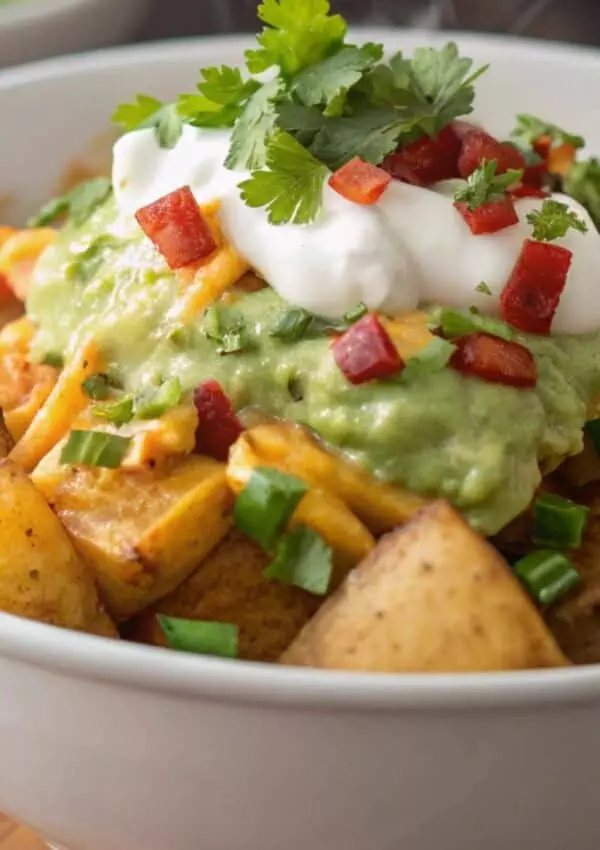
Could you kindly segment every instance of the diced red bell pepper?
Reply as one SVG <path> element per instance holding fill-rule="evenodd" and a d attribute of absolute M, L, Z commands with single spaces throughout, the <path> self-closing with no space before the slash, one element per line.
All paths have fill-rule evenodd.
<path fill-rule="evenodd" d="M 461 142 L 452 125 L 448 125 L 435 137 L 426 136 L 388 155 L 384 160 L 381 167 L 395 179 L 421 186 L 427 186 L 442 180 L 458 177 L 457 163 L 461 147 Z"/>
<path fill-rule="evenodd" d="M 230 400 L 220 384 L 214 380 L 207 380 L 195 388 L 193 396 L 195 406 L 198 417 L 198 423 L 195 436 L 196 442 L 195 453 L 206 455 L 220 461 L 227 461 L 229 450 L 244 430 L 236 415 Z"/>
<path fill-rule="evenodd" d="M 545 161 L 551 148 L 552 144 L 552 139 L 550 135 L 542 135 L 535 140 L 532 145 L 535 152 Z"/>
<path fill-rule="evenodd" d="M 508 189 L 508 194 L 514 198 L 532 198 L 543 199 L 549 197 L 549 193 L 535 185 L 527 184 L 523 182 L 515 185 Z"/>
<path fill-rule="evenodd" d="M 455 340 L 456 348 L 450 359 L 449 366 L 465 375 L 476 377 L 486 381 L 521 388 L 530 388 L 535 386 L 537 381 L 537 364 L 529 349 L 519 343 L 502 339 L 485 333 L 475 332 Z"/>
<path fill-rule="evenodd" d="M 0 273 L 0 303 L 2 303 L 15 298 L 13 290 L 9 283 L 8 278 L 4 274 Z"/>
<path fill-rule="evenodd" d="M 492 233 L 514 225 L 519 221 L 512 198 L 506 196 L 500 199 L 488 202 L 477 207 L 473 210 L 469 209 L 468 204 L 455 201 L 454 206 L 460 213 L 469 227 L 472 233 L 476 235 Z"/>
<path fill-rule="evenodd" d="M 333 342 L 331 346 L 336 363 L 350 383 L 358 385 L 370 380 L 387 378 L 401 371 L 405 365 L 398 353 L 389 335 L 375 314 L 367 314 Z"/>
<path fill-rule="evenodd" d="M 191 190 L 188 186 L 184 186 L 159 199 L 151 204 L 136 211 L 136 218 L 142 229 L 165 258 L 170 268 L 174 270 L 199 262 L 214 252 L 217 246 L 210 226 L 202 214 Z"/>
<path fill-rule="evenodd" d="M 501 174 L 510 169 L 524 169 L 526 164 L 523 154 L 514 146 L 505 142 L 500 142 L 482 130 L 474 130 L 463 137 L 461 150 L 458 161 L 458 170 L 461 177 L 467 178 L 485 161 L 496 160 L 496 174 Z"/>
<path fill-rule="evenodd" d="M 380 198 L 391 181 L 391 177 L 386 171 L 363 160 L 357 156 L 336 171 L 329 180 L 329 185 L 339 194 L 349 200 L 359 204 L 368 205 L 376 203 Z"/>
<path fill-rule="evenodd" d="M 510 325 L 524 332 L 545 335 L 550 333 L 551 325 L 565 285 L 572 258 L 572 252 L 564 247 L 526 239 L 510 277 L 501 294 L 500 299 L 502 318 Z"/>
<path fill-rule="evenodd" d="M 541 187 L 544 183 L 548 175 L 545 159 L 541 162 L 531 165 L 527 165 L 525 168 L 522 180 L 523 184 L 534 187 Z"/>

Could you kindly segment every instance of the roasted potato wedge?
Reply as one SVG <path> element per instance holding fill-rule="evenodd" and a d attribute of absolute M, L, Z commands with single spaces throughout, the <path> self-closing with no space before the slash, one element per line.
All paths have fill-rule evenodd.
<path fill-rule="evenodd" d="M 291 422 L 277 422 L 258 425 L 243 433 L 231 450 L 228 468 L 228 476 L 231 486 L 238 491 L 245 484 L 255 466 L 271 466 L 297 476 L 313 486 L 329 492 L 343 502 L 366 526 L 374 535 L 388 531 L 408 519 L 426 503 L 425 499 L 402 489 L 378 482 L 358 466 L 322 448 L 306 429 Z"/>
<path fill-rule="evenodd" d="M 239 626 L 240 654 L 241 659 L 267 662 L 276 660 L 321 604 L 321 600 L 300 589 L 263 578 L 263 571 L 270 559 L 256 544 L 238 532 L 233 530 L 203 562 L 197 570 L 171 594 L 163 599 L 152 609 L 144 612 L 124 627 L 123 635 L 131 639 L 162 645 L 166 642 L 156 619 L 156 612 L 189 619 L 210 620 L 234 623 Z"/>
<path fill-rule="evenodd" d="M 117 620 L 127 619 L 170 592 L 182 582 L 226 534 L 231 524 L 230 513 L 233 499 L 226 482 L 224 466 L 209 458 L 194 456 L 177 458 L 156 468 L 136 471 L 121 469 L 115 470 L 59 465 L 61 443 L 37 466 L 31 478 L 45 495 L 68 531 L 77 549 L 93 569 L 107 610 Z"/>
<path fill-rule="evenodd" d="M 0 611 L 10 613 L 64 627 L 101 635 L 116 636 L 116 629 L 101 608 L 91 572 L 77 555 L 66 533 L 44 498 L 24 472 L 11 461 L 1 460 L 0 465 Z"/>
<path fill-rule="evenodd" d="M 494 548 L 473 531 L 446 502 L 440 501 L 423 510 L 411 523 L 382 539 L 365 561 L 352 571 L 338 592 L 329 599 L 286 651 L 280 660 L 289 664 L 325 668 L 385 672 L 467 672 L 565 666 L 568 662 L 531 601 Z"/>

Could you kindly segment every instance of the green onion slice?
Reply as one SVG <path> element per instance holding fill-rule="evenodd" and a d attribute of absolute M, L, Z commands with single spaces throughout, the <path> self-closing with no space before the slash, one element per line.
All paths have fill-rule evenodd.
<path fill-rule="evenodd" d="M 293 342 L 302 338 L 308 333 L 314 318 L 312 314 L 301 308 L 292 308 L 283 315 L 276 326 L 271 332 L 271 336 L 282 340 L 286 342 Z"/>
<path fill-rule="evenodd" d="M 41 364 L 61 369 L 64 365 L 64 358 L 60 353 L 56 352 L 48 352 L 41 358 Z"/>
<path fill-rule="evenodd" d="M 589 508 L 555 494 L 547 493 L 539 497 L 534 503 L 533 514 L 532 539 L 536 545 L 566 549 L 575 548 L 581 545 L 582 535 L 588 518 Z"/>
<path fill-rule="evenodd" d="M 271 550 L 277 537 L 292 516 L 299 502 L 308 489 L 308 485 L 300 479 L 283 473 L 276 469 L 258 467 L 254 471 L 244 489 L 237 498 L 234 507 L 234 520 L 239 529 L 257 541 L 267 551 Z"/>
<path fill-rule="evenodd" d="M 192 620 L 172 617 L 158 614 L 157 619 L 170 647 L 180 651 L 229 658 L 238 658 L 238 627 L 232 624 L 219 622 Z"/>
<path fill-rule="evenodd" d="M 103 373 L 97 373 L 85 379 L 81 385 L 83 392 L 90 398 L 96 400 L 102 400 L 109 397 L 111 386 L 108 376 Z"/>
<path fill-rule="evenodd" d="M 409 358 L 406 362 L 405 368 L 398 377 L 398 382 L 405 383 L 417 379 L 423 375 L 442 370 L 447 365 L 450 358 L 455 350 L 455 346 L 447 340 L 435 337 L 431 342 L 414 356 Z"/>
<path fill-rule="evenodd" d="M 312 594 L 321 596 L 327 593 L 330 583 L 332 571 L 332 550 L 312 528 L 298 526 L 282 536 L 278 542 L 274 559 L 264 571 L 265 577 L 298 587 Z"/>
<path fill-rule="evenodd" d="M 359 304 L 351 310 L 344 314 L 343 319 L 348 326 L 354 324 L 362 318 L 368 313 L 368 308 L 363 302 L 359 302 Z"/>
<path fill-rule="evenodd" d="M 131 439 L 105 432 L 89 430 L 72 430 L 62 450 L 60 458 L 60 464 L 85 465 L 115 469 L 120 466 Z"/>
<path fill-rule="evenodd" d="M 581 577 L 567 556 L 555 550 L 538 550 L 526 556 L 515 563 L 513 567 L 514 572 L 536 602 L 542 605 L 549 605 L 559 600 L 579 584 Z"/>
<path fill-rule="evenodd" d="M 165 381 L 157 388 L 145 393 L 137 399 L 134 406 L 136 418 L 147 420 L 159 418 L 168 410 L 177 405 L 181 401 L 182 395 L 182 389 L 180 381 L 177 377 L 172 377 Z"/>
<path fill-rule="evenodd" d="M 121 399 L 111 404 L 96 405 L 92 408 L 95 416 L 105 419 L 118 426 L 129 423 L 133 419 L 134 413 L 134 398 L 130 395 L 126 395 Z"/>
<path fill-rule="evenodd" d="M 510 327 L 500 320 L 474 313 L 467 315 L 459 311 L 448 308 L 440 308 L 431 315 L 430 328 L 435 330 L 441 329 L 443 335 L 450 338 L 463 336 L 475 332 L 482 332 L 508 340 L 514 339 L 517 335 Z"/>

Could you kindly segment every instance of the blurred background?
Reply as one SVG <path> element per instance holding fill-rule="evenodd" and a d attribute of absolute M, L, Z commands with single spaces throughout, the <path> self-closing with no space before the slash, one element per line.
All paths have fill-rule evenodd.
<path fill-rule="evenodd" d="M 257 32 L 256 0 L 0 0 L 0 67 L 34 59 L 122 42 L 235 32 Z M 600 0 L 334 0 L 334 6 L 353 24 L 468 30 L 514 34 L 600 46 Z"/>
<path fill-rule="evenodd" d="M 354 23 L 493 31 L 600 45 L 600 0 L 334 0 L 335 8 Z M 256 29 L 256 0 L 217 0 L 198 2 L 191 0 L 152 0 L 152 8 L 139 34 L 140 39 Z"/>

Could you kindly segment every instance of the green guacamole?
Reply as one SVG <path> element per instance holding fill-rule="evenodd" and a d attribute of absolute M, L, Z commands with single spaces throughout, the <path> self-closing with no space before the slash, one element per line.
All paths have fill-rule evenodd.
<path fill-rule="evenodd" d="M 242 296 L 234 307 L 247 323 L 251 343 L 244 352 L 222 356 L 217 352 L 218 344 L 204 333 L 204 316 L 194 326 L 180 327 L 168 315 L 179 293 L 179 283 L 146 238 L 119 240 L 106 232 L 116 213 L 111 199 L 79 229 L 66 229 L 41 260 L 28 296 L 28 312 L 41 329 L 36 342 L 37 354 L 64 353 L 75 335 L 90 327 L 111 360 L 119 367 L 127 390 L 136 391 L 166 377 L 177 376 L 188 391 L 207 377 L 220 381 L 237 407 L 256 405 L 277 416 L 304 423 L 314 429 L 325 441 L 382 480 L 399 483 L 416 492 L 447 497 L 484 534 L 494 533 L 526 508 L 540 479 L 539 461 L 577 453 L 582 449 L 582 431 L 588 402 L 600 389 L 600 335 L 524 339 L 537 358 L 540 375 L 536 390 L 520 390 L 464 377 L 447 368 L 408 382 L 390 381 L 351 386 L 334 364 L 327 337 L 287 343 L 273 337 L 270 333 L 289 306 L 270 289 Z"/>

